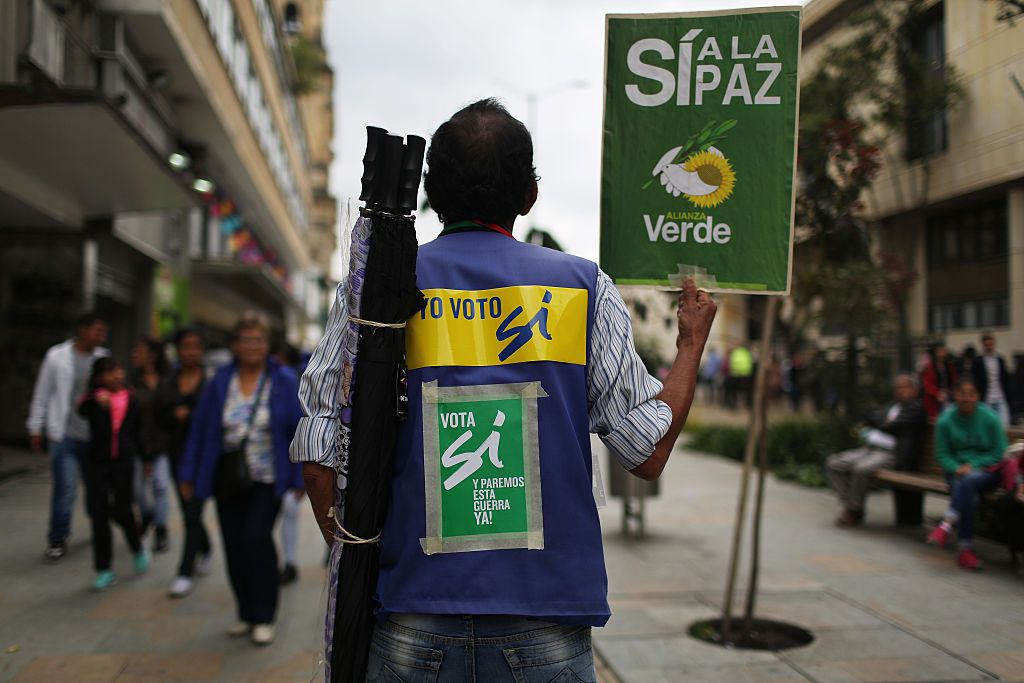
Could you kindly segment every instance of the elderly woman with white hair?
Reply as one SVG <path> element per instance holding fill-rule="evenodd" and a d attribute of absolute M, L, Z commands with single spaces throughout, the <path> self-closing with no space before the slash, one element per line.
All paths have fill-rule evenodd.
<path fill-rule="evenodd" d="M 876 471 L 886 468 L 915 470 L 927 417 L 919 397 L 919 390 L 916 378 L 911 373 L 901 373 L 893 380 L 894 400 L 875 414 L 867 427 L 861 430 L 862 446 L 829 456 L 826 465 L 828 475 L 836 491 L 843 509 L 836 521 L 837 526 L 854 526 L 862 523 L 865 512 L 865 502 L 871 479 Z"/>
<path fill-rule="evenodd" d="M 300 466 L 291 463 L 287 452 L 302 413 L 297 394 L 297 376 L 270 356 L 270 327 L 265 317 L 246 313 L 233 328 L 234 362 L 220 369 L 204 389 L 196 408 L 178 475 L 183 499 L 215 497 L 230 582 L 236 599 L 238 622 L 229 629 L 228 634 L 237 637 L 249 635 L 257 645 L 266 645 L 274 640 L 274 622 L 278 600 L 278 560 L 272 531 L 285 493 L 304 488 Z"/>

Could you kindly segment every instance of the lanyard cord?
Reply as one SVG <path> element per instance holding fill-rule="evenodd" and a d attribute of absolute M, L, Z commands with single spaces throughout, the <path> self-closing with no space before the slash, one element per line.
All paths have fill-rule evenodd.
<path fill-rule="evenodd" d="M 469 229 L 477 229 L 481 228 L 504 235 L 510 238 L 515 239 L 510 230 L 500 225 L 492 223 L 487 223 L 477 218 L 472 220 L 466 220 L 448 224 L 445 225 L 441 233 L 442 236 L 448 234 Z"/>

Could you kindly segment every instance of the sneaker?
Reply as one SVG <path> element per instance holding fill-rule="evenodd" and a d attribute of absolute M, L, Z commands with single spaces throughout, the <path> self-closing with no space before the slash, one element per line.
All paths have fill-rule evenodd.
<path fill-rule="evenodd" d="M 169 548 L 167 528 L 164 526 L 158 526 L 155 528 L 154 551 L 156 553 L 163 553 Z"/>
<path fill-rule="evenodd" d="M 151 558 L 148 552 L 143 549 L 134 555 L 134 569 L 137 574 L 143 574 L 148 570 Z"/>
<path fill-rule="evenodd" d="M 284 585 L 292 583 L 297 580 L 298 576 L 297 570 L 295 566 L 291 564 L 286 564 L 279 574 L 279 584 Z"/>
<path fill-rule="evenodd" d="M 275 637 L 275 628 L 273 624 L 257 624 L 252 627 L 251 639 L 254 644 L 264 646 L 271 644 Z"/>
<path fill-rule="evenodd" d="M 945 547 L 950 537 L 950 531 L 948 526 L 944 523 L 940 523 L 930 532 L 926 539 L 926 543 L 940 547 Z"/>
<path fill-rule="evenodd" d="M 51 542 L 46 549 L 44 553 L 44 559 L 49 563 L 57 563 L 64 557 L 67 551 L 66 542 L 62 541 L 57 542 Z"/>
<path fill-rule="evenodd" d="M 95 591 L 103 591 L 116 583 L 116 575 L 110 570 L 99 571 L 92 584 L 92 589 Z"/>
<path fill-rule="evenodd" d="M 980 571 L 982 568 L 982 563 L 972 548 L 964 548 L 959 552 L 957 560 L 959 566 L 964 569 L 972 571 Z"/>
<path fill-rule="evenodd" d="M 198 557 L 195 563 L 195 572 L 200 575 L 203 576 L 209 575 L 212 570 L 212 553 L 207 553 Z"/>
<path fill-rule="evenodd" d="M 226 632 L 228 636 L 235 638 L 249 635 L 253 629 L 253 625 L 247 622 L 242 621 L 238 621 L 228 628 Z"/>
<path fill-rule="evenodd" d="M 182 598 L 188 595 L 193 590 L 193 582 L 191 578 L 186 576 L 176 576 L 172 581 L 169 588 L 169 593 L 172 598 Z"/>

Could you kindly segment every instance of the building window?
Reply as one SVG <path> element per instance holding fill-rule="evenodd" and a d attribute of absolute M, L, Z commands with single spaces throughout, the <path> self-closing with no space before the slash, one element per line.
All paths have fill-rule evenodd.
<path fill-rule="evenodd" d="M 918 18 L 913 25 L 906 27 L 912 60 L 922 60 L 910 67 L 910 73 L 915 75 L 913 81 L 908 80 L 906 86 L 908 90 L 926 88 L 929 82 L 940 82 L 944 77 L 945 55 L 944 10 L 943 2 L 938 2 Z M 908 160 L 916 160 L 946 150 L 948 145 L 948 127 L 945 107 L 929 113 L 925 112 L 918 116 L 908 117 L 906 133 Z"/>
<path fill-rule="evenodd" d="M 290 2 L 285 5 L 284 12 L 283 31 L 288 34 L 295 34 L 300 32 L 302 27 L 299 8 L 295 2 Z"/>
<path fill-rule="evenodd" d="M 1008 225 L 1006 196 L 995 200 L 973 203 L 968 207 L 933 215 L 927 219 L 926 230 L 928 273 L 927 286 L 930 330 L 934 332 L 1008 326 L 1010 322 L 1009 300 Z"/>

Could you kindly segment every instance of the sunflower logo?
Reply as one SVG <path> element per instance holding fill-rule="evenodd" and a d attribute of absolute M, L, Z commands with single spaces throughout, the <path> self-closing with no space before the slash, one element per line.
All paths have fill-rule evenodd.
<path fill-rule="evenodd" d="M 714 121 L 709 122 L 700 132 L 690 137 L 685 144 L 671 149 L 664 153 L 652 170 L 652 176 L 658 179 L 667 193 L 675 197 L 682 195 L 699 208 L 712 208 L 718 206 L 732 195 L 736 182 L 736 173 L 726 156 L 713 145 L 724 139 L 725 133 L 737 123 L 734 119 L 718 124 Z M 646 189 L 654 182 L 653 177 L 641 189 Z"/>

